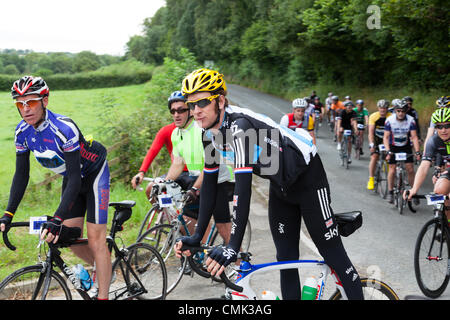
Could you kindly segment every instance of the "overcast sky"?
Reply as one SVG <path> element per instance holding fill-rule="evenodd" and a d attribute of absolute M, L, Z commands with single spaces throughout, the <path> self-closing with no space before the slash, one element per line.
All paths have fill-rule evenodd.
<path fill-rule="evenodd" d="M 0 49 L 30 49 L 36 52 L 70 52 L 75 53 L 86 50 L 100 54 L 123 55 L 125 51 L 125 46 L 131 36 L 142 33 L 142 24 L 145 18 L 153 16 L 159 8 L 165 5 L 164 0 L 51 0 L 19 0 L 17 1 L 1 1 L 0 8 Z"/>

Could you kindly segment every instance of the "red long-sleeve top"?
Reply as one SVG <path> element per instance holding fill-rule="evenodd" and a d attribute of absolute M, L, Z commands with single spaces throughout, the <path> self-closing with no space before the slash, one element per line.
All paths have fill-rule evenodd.
<path fill-rule="evenodd" d="M 154 159 L 161 150 L 163 146 L 165 146 L 170 155 L 173 162 L 173 157 L 172 152 L 173 148 L 171 140 L 171 136 L 173 131 L 176 127 L 174 123 L 170 124 L 165 126 L 160 129 L 157 133 L 143 161 L 139 171 L 147 172 L 150 166 Z M 185 165 L 184 171 L 187 171 L 187 167 Z"/>

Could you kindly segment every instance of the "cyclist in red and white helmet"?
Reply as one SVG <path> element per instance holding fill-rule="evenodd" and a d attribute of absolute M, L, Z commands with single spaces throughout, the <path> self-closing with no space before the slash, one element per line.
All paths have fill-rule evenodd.
<path fill-rule="evenodd" d="M 109 167 L 106 158 L 106 150 L 103 145 L 92 139 L 86 139 L 74 121 L 67 117 L 53 112 L 47 108 L 49 101 L 49 88 L 44 80 L 40 77 L 24 76 L 13 83 L 11 90 L 12 97 L 22 119 L 15 129 L 16 167 L 13 180 L 11 184 L 9 201 L 4 214 L 0 219 L 0 230 L 4 231 L 10 224 L 19 206 L 27 187 L 30 174 L 30 153 L 34 155 L 37 161 L 44 167 L 63 176 L 61 198 L 52 218 L 48 221 L 42 232 L 41 239 L 50 242 L 57 243 L 65 238 L 66 227 L 78 227 L 83 231 L 86 219 L 87 236 L 89 240 L 89 246 L 71 247 L 72 251 L 87 263 L 96 266 L 96 272 L 98 283 L 98 299 L 108 299 L 109 287 L 111 276 L 111 263 L 110 254 L 106 243 L 110 181 Z"/>

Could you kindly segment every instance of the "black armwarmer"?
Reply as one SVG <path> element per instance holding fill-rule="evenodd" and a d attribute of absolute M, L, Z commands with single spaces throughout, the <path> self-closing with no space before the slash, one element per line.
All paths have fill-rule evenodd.
<path fill-rule="evenodd" d="M 61 201 L 59 206 L 54 215 L 63 219 L 64 220 L 68 218 L 67 214 L 70 208 L 71 208 L 79 193 L 81 188 L 81 163 L 80 161 L 81 157 L 79 151 L 72 152 L 64 152 L 64 156 L 66 167 L 66 174 L 67 184 L 63 192 L 61 197 Z"/>
<path fill-rule="evenodd" d="M 197 226 L 195 233 L 196 238 L 202 239 L 205 233 L 212 215 L 215 205 L 217 190 L 218 169 L 217 172 L 212 173 L 208 173 L 204 172 L 204 175 L 200 191 L 199 210 Z"/>
<path fill-rule="evenodd" d="M 14 176 L 12 182 L 10 190 L 10 194 L 8 204 L 6 211 L 14 214 L 16 211 L 22 199 L 28 184 L 29 178 L 30 164 L 29 157 L 30 151 L 22 153 L 16 155 L 16 168 Z"/>

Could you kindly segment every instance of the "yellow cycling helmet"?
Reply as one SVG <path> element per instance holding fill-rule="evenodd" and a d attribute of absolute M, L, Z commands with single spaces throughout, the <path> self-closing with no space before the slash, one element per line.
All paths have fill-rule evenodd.
<path fill-rule="evenodd" d="M 216 71 L 204 68 L 202 68 L 192 72 L 187 76 L 185 78 L 182 83 L 182 91 L 183 95 L 192 94 L 198 91 L 212 92 L 222 88 L 222 89 L 226 91 L 226 85 L 224 80 L 223 75 Z"/>

